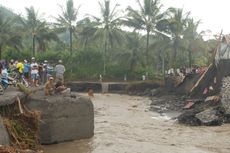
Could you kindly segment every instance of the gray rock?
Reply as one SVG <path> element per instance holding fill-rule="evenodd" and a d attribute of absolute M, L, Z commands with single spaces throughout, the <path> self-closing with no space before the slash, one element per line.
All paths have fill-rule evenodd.
<path fill-rule="evenodd" d="M 41 119 L 42 121 L 40 127 L 41 144 L 49 144 L 67 141 L 85 138 L 89 138 L 93 136 L 94 132 L 94 110 L 93 105 L 90 99 L 82 97 L 78 95 L 74 96 L 64 96 L 60 95 L 50 96 L 44 96 L 44 92 L 38 92 L 25 104 L 32 110 L 36 110 L 41 112 Z"/>
<path fill-rule="evenodd" d="M 221 98 L 222 96 L 221 102 L 223 107 L 225 111 L 226 116 L 227 115 L 230 115 L 230 77 L 225 77 L 225 79 L 224 77 L 222 81 L 221 94 Z"/>
<path fill-rule="evenodd" d="M 0 145 L 9 145 L 10 143 L 9 137 L 6 129 L 3 123 L 3 121 L 0 115 Z"/>
<path fill-rule="evenodd" d="M 215 108 L 212 108 L 205 110 L 195 115 L 195 117 L 199 119 L 201 122 L 201 124 L 206 125 L 218 125 L 222 123 L 222 122 L 221 118 L 217 115 L 217 110 L 213 109 Z"/>

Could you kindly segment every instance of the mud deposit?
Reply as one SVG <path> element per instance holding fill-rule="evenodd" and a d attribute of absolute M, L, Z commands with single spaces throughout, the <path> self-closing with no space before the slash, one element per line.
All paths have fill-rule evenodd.
<path fill-rule="evenodd" d="M 180 125 L 174 120 L 170 120 L 167 116 L 162 116 L 149 110 L 149 108 L 151 101 L 147 98 L 132 96 L 112 94 L 97 94 L 92 99 L 95 109 L 95 134 L 93 138 L 89 139 L 63 143 L 54 145 L 44 146 L 44 152 L 47 153 L 230 153 L 230 125 L 226 124 L 222 126 L 210 127 L 191 127 Z"/>

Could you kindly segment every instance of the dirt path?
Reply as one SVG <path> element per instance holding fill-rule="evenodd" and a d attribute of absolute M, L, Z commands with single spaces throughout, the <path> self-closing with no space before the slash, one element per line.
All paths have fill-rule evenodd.
<path fill-rule="evenodd" d="M 54 145 L 44 146 L 45 153 L 230 153 L 230 125 L 226 125 L 214 127 L 188 127 L 179 125 L 174 121 L 165 119 L 164 117 L 160 117 L 157 113 L 150 112 L 148 109 L 150 102 L 149 98 L 112 94 L 96 94 L 92 100 L 95 108 L 95 135 L 92 139 L 70 142 Z"/>

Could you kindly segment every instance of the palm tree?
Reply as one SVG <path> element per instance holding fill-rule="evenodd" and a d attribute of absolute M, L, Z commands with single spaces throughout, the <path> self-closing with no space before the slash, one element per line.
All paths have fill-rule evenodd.
<path fill-rule="evenodd" d="M 45 51 L 47 46 L 46 43 L 53 40 L 56 41 L 58 41 L 58 37 L 57 36 L 54 32 L 50 30 L 47 23 L 41 19 L 40 19 L 37 11 L 35 11 L 34 7 L 29 7 L 31 8 L 26 8 L 26 18 L 21 18 L 21 22 L 23 26 L 24 29 L 28 32 L 27 34 L 30 38 L 32 35 L 32 55 L 35 56 L 36 48 L 36 44 L 38 44 L 38 50 L 43 51 Z"/>
<path fill-rule="evenodd" d="M 71 55 L 72 55 L 72 51 L 73 37 L 74 27 L 76 23 L 78 12 L 80 7 L 77 8 L 77 10 L 74 6 L 73 0 L 67 0 L 66 4 L 66 8 L 65 8 L 62 6 L 60 6 L 62 10 L 62 14 L 57 16 L 59 17 L 57 18 L 56 19 L 57 23 L 55 23 L 62 32 L 67 31 L 69 32 L 69 44 L 70 42 L 69 50 Z"/>
<path fill-rule="evenodd" d="M 109 0 L 104 0 L 104 3 L 99 2 L 100 7 L 101 11 L 101 17 L 96 17 L 92 15 L 91 16 L 93 20 L 94 24 L 94 27 L 97 29 L 93 35 L 95 39 L 100 39 L 103 43 L 104 48 L 103 59 L 103 73 L 105 76 L 106 72 L 106 63 L 108 51 L 112 49 L 114 42 L 121 44 L 124 40 L 124 35 L 120 27 L 121 25 L 121 18 L 119 15 L 119 10 L 116 8 L 120 5 L 119 4 L 115 4 L 115 6 L 111 9 Z"/>
<path fill-rule="evenodd" d="M 34 7 L 31 6 L 30 8 L 25 8 L 26 10 L 26 16 L 25 20 L 23 17 L 21 20 L 24 27 L 29 33 L 30 36 L 32 36 L 32 53 L 34 57 L 35 55 L 35 48 L 36 40 L 36 36 L 41 28 L 44 27 L 45 23 L 40 20 L 38 16 L 38 12 L 36 11 L 35 11 Z"/>
<path fill-rule="evenodd" d="M 77 23 L 77 27 L 76 27 L 77 29 L 75 34 L 74 32 L 74 36 L 80 40 L 81 44 L 83 44 L 84 49 L 86 49 L 91 41 L 92 43 L 93 41 L 93 37 L 92 37 L 96 31 L 98 29 L 94 27 L 98 24 L 94 22 L 92 22 L 88 17 L 82 20 Z"/>
<path fill-rule="evenodd" d="M 51 29 L 47 26 L 45 26 L 39 30 L 39 34 L 38 32 L 36 36 L 36 41 L 38 45 L 37 48 L 38 52 L 39 51 L 45 52 L 48 46 L 48 42 L 53 42 L 51 41 L 59 42 L 60 42 L 60 41 L 57 35 L 54 30 Z"/>
<path fill-rule="evenodd" d="M 125 59 L 127 60 L 126 61 L 128 60 L 126 59 L 129 59 L 130 63 L 130 68 L 128 69 L 132 72 L 134 72 L 134 71 L 138 63 L 138 62 L 142 61 L 140 59 L 140 52 L 142 48 L 142 42 L 140 34 L 139 34 L 134 31 L 133 32 L 128 34 L 127 37 L 127 50 L 128 48 L 131 52 L 130 57 Z"/>
<path fill-rule="evenodd" d="M 21 48 L 22 48 L 22 40 L 20 35 L 13 29 L 15 28 L 14 25 L 15 25 L 16 17 L 9 18 L 4 15 L 4 12 L 0 11 L 0 60 L 2 57 L 2 53 L 3 49 L 5 46 L 9 46 L 13 47 L 18 50 Z"/>
<path fill-rule="evenodd" d="M 161 10 L 162 5 L 160 4 L 160 0 L 143 0 L 143 4 L 139 1 L 141 0 L 137 0 L 138 6 L 139 6 L 139 10 L 136 10 L 130 7 L 130 5 L 127 9 L 128 13 L 127 21 L 125 23 L 127 26 L 132 27 L 138 30 L 141 30 L 146 31 L 146 43 L 145 58 L 146 66 L 150 65 L 149 64 L 149 39 L 151 32 L 157 32 L 157 31 L 156 27 L 158 22 L 163 19 L 164 15 L 165 14 L 160 12 Z"/>
<path fill-rule="evenodd" d="M 173 52 L 172 61 L 172 65 L 175 69 L 176 65 L 177 54 L 179 49 L 179 48 L 181 44 L 181 41 L 183 37 L 183 34 L 189 18 L 190 12 L 186 13 L 184 13 L 183 9 L 170 8 L 168 9 L 169 15 L 169 29 L 172 36 L 173 42 Z"/>
<path fill-rule="evenodd" d="M 155 41 L 150 45 L 150 49 L 151 48 L 156 51 L 154 55 L 156 56 L 153 56 L 157 59 L 155 59 L 157 67 L 161 67 L 161 71 L 163 75 L 164 81 L 165 79 L 165 72 L 167 65 L 169 57 L 168 59 L 167 57 L 168 51 L 171 47 L 172 46 L 170 38 L 163 34 L 162 34 L 158 33 L 160 34 L 155 35 Z"/>
<path fill-rule="evenodd" d="M 187 43 L 188 56 L 189 62 L 189 67 L 193 66 L 192 65 L 192 52 L 193 52 L 198 49 L 201 45 L 201 40 L 203 44 L 203 41 L 202 36 L 203 32 L 199 33 L 198 34 L 197 29 L 200 23 L 200 19 L 199 21 L 195 21 L 193 20 L 195 19 L 192 18 L 188 19 L 186 28 L 185 29 L 184 34 L 184 38 Z"/>

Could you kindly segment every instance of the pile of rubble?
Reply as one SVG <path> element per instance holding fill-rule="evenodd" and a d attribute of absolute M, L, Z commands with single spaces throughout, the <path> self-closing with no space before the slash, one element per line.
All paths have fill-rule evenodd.
<path fill-rule="evenodd" d="M 191 125 L 220 125 L 224 123 L 230 122 L 230 77 L 226 77 L 222 79 L 222 83 L 221 90 L 219 95 L 210 96 L 204 99 L 198 100 L 192 100 L 186 105 L 189 106 L 184 108 L 186 109 L 178 118 L 179 123 L 181 123 Z"/>

